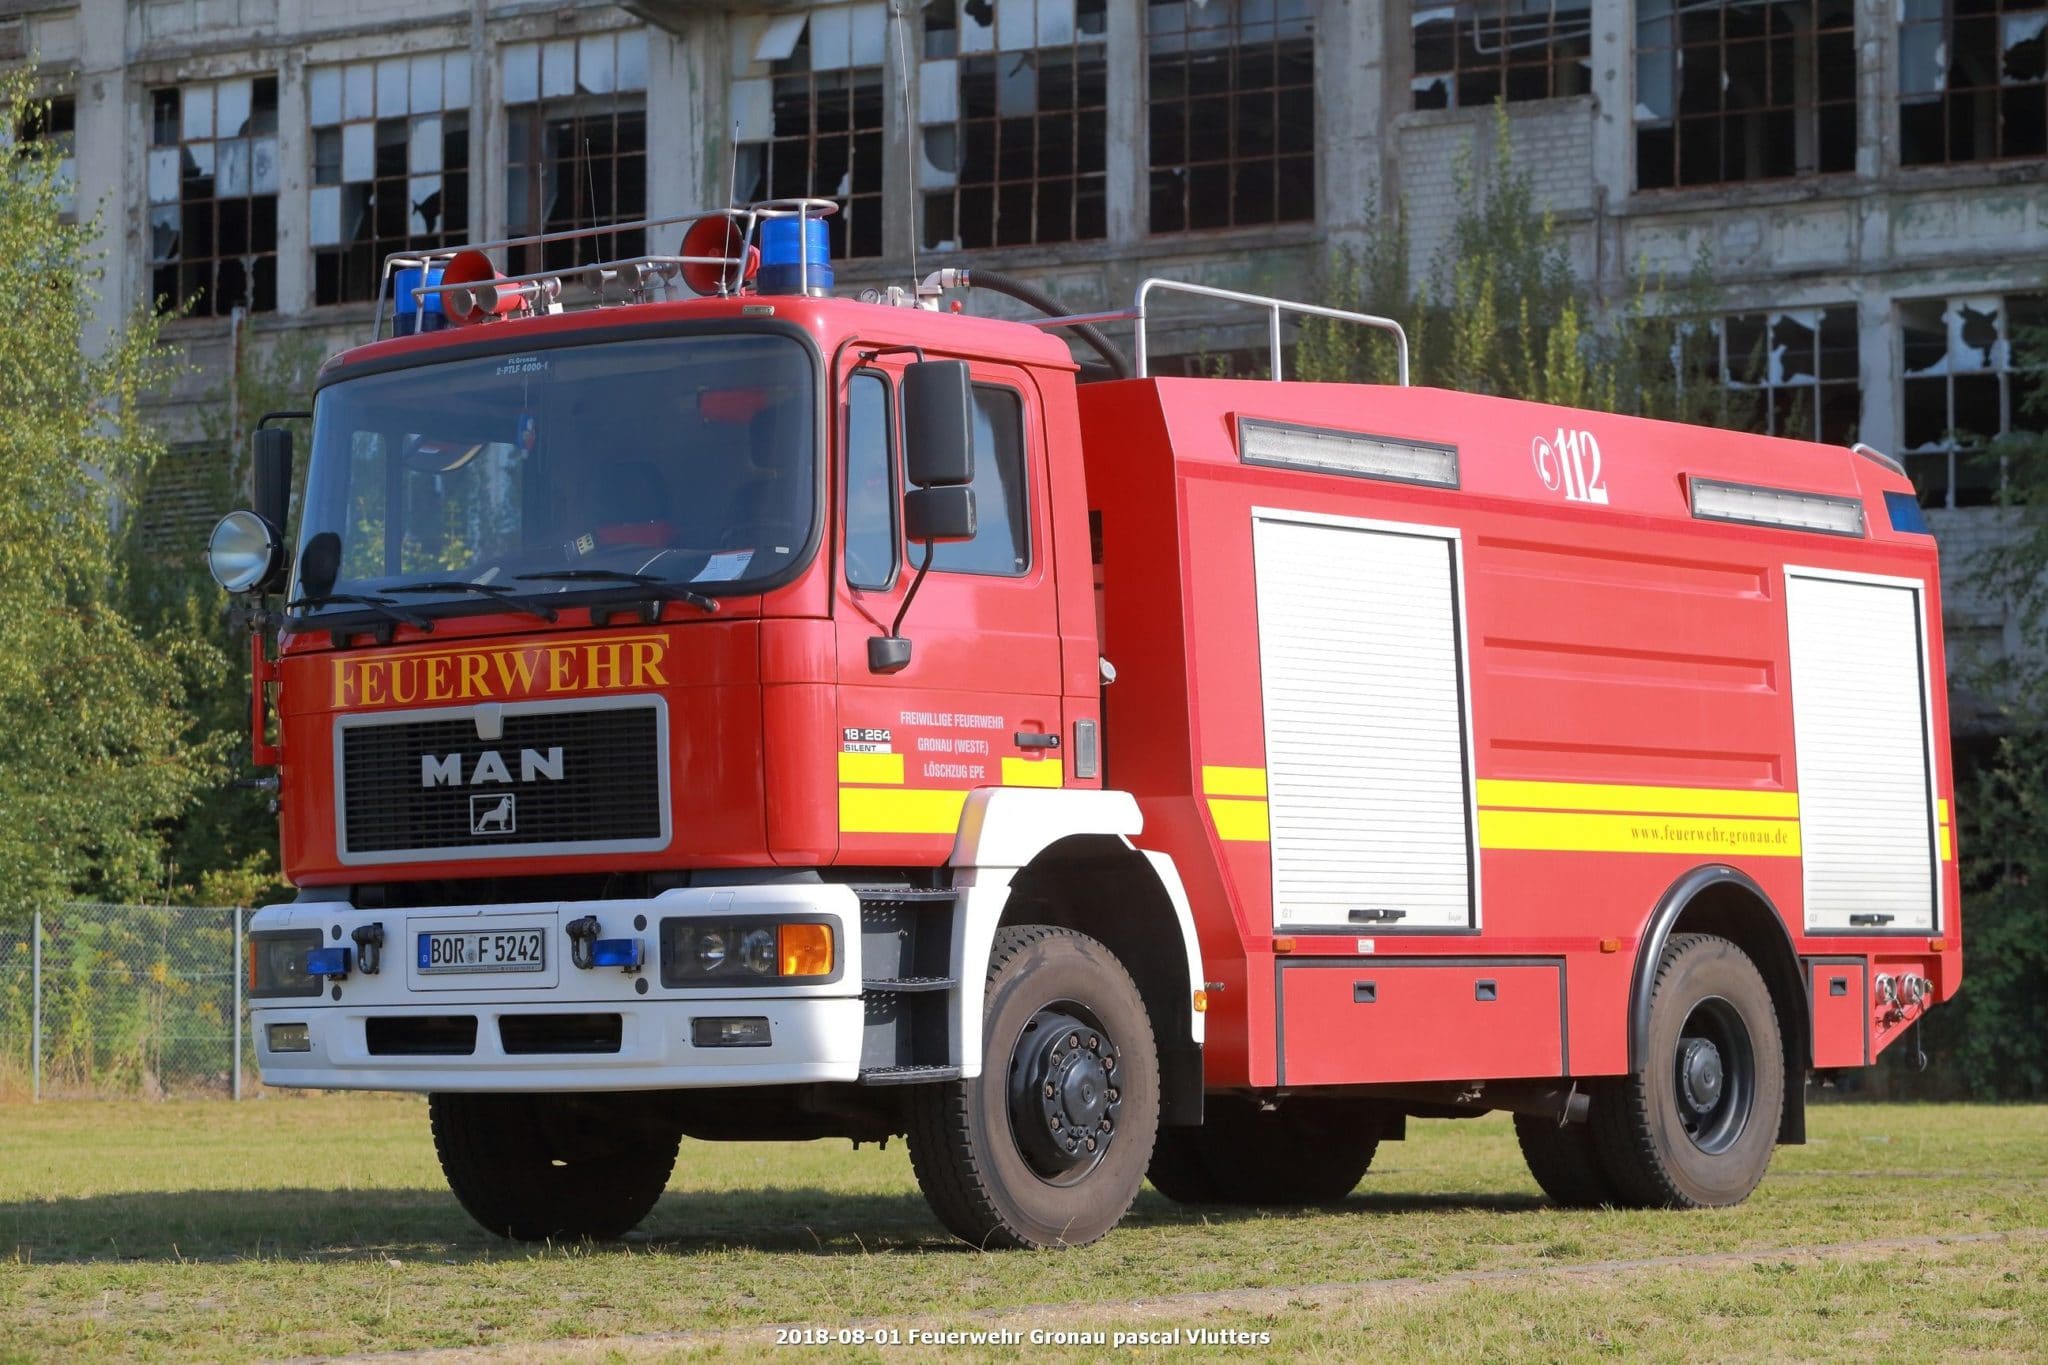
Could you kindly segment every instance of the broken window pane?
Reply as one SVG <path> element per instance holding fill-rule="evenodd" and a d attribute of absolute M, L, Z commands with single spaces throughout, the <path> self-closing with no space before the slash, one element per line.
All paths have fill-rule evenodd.
<path fill-rule="evenodd" d="M 1854 171 L 1856 147 L 1856 57 L 1852 6 L 1839 0 L 1703 0 L 1673 15 L 1667 4 L 1638 6 L 1636 34 L 1637 187 L 1645 190 Z"/>
<path fill-rule="evenodd" d="M 397 60 L 315 69 L 310 81 L 338 85 L 344 92 L 367 83 L 376 92 L 374 99 L 351 104 L 344 94 L 343 115 L 336 126 L 315 129 L 312 148 L 312 169 L 313 191 L 311 242 L 314 260 L 314 302 L 319 305 L 371 300 L 377 295 L 387 255 L 457 243 L 466 238 L 469 148 L 467 111 L 450 100 L 458 56 L 463 86 L 467 83 L 467 54 L 435 54 Z M 411 111 L 370 116 L 369 109 L 401 107 Z M 507 48 L 507 73 L 517 64 Z"/>
<path fill-rule="evenodd" d="M 1724 316 L 1715 323 L 1720 343 L 1720 382 L 1729 395 L 1729 421 L 1770 434 L 1846 445 L 1856 439 L 1861 399 L 1856 350 L 1856 311 L 1853 305 Z"/>
<path fill-rule="evenodd" d="M 1512 102 L 1581 94 L 1590 90 L 1591 0 L 1458 0 L 1450 4 L 1417 4 L 1410 12 L 1415 108 L 1484 106 L 1501 97 Z"/>
<path fill-rule="evenodd" d="M 926 10 L 926 52 L 947 46 L 958 22 L 960 59 L 925 62 L 920 107 L 924 151 L 919 183 L 924 192 L 920 241 L 934 250 L 1087 240 L 1104 236 L 1103 175 L 1106 158 L 1107 59 L 1104 49 L 1087 31 L 1101 32 L 1101 5 L 1086 0 L 1002 0 L 1002 8 L 967 0 L 956 9 L 933 5 Z M 931 24 L 942 24 L 934 41 Z"/>
<path fill-rule="evenodd" d="M 1995 501 L 2002 484 L 2004 471 L 1986 447 L 2025 417 L 2022 404 L 2038 363 L 2024 353 L 2028 326 L 2048 303 L 2048 294 L 1903 300 L 1897 305 L 1902 341 L 1903 441 L 1911 475 L 1924 505 L 1962 506 Z"/>
<path fill-rule="evenodd" d="M 736 168 L 736 194 L 741 203 L 771 198 L 820 197 L 835 199 L 840 210 L 826 219 L 830 248 L 837 259 L 881 255 L 882 127 L 885 102 L 880 36 L 886 36 L 886 7 L 870 4 L 826 7 L 773 20 L 758 47 L 747 78 L 735 84 L 748 88 Z"/>
<path fill-rule="evenodd" d="M 2039 0 L 1914 0 L 1902 8 L 1900 26 L 1900 155 L 1903 165 L 1922 165 L 2032 157 L 2048 154 L 2048 13 Z"/>
<path fill-rule="evenodd" d="M 189 84 L 151 91 L 152 145 L 146 164 L 151 285 L 157 307 L 164 312 L 186 307 L 196 316 L 225 315 L 238 306 L 257 312 L 275 309 L 276 120 L 277 78 L 267 75 Z"/>
<path fill-rule="evenodd" d="M 1151 129 L 1150 228 L 1155 233 L 1311 220 L 1315 215 L 1313 40 L 1305 7 L 1288 0 L 1151 0 L 1146 11 Z"/>

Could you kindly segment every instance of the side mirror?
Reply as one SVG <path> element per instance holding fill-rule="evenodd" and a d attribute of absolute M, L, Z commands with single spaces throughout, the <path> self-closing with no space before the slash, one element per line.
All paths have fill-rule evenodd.
<path fill-rule="evenodd" d="M 950 486 L 917 488 L 906 494 L 904 501 L 905 538 L 914 543 L 972 540 L 976 535 L 977 519 L 974 490 L 967 487 Z"/>
<path fill-rule="evenodd" d="M 904 371 L 902 395 L 906 467 L 909 482 L 918 488 L 963 486 L 971 483 L 973 475 L 972 414 L 972 389 L 968 365 L 961 361 L 924 361 L 908 365 Z"/>
<path fill-rule="evenodd" d="M 333 589 L 338 577 L 341 561 L 341 539 L 335 531 L 322 531 L 311 537 L 306 543 L 300 558 L 300 585 L 303 595 L 314 598 L 323 597 Z"/>
<path fill-rule="evenodd" d="M 290 431 L 282 426 L 268 426 L 257 429 L 251 437 L 252 475 L 252 494 L 254 510 L 274 527 L 282 529 L 288 525 L 293 461 L 293 439 Z"/>

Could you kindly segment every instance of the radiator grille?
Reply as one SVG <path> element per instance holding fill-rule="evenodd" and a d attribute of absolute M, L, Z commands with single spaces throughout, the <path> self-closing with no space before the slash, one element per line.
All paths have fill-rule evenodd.
<path fill-rule="evenodd" d="M 346 854 L 653 841 L 662 837 L 660 727 L 653 705 L 504 714 L 502 735 L 491 742 L 479 739 L 470 716 L 346 727 L 340 741 Z M 430 786 L 422 778 L 431 759 L 437 780 Z"/>

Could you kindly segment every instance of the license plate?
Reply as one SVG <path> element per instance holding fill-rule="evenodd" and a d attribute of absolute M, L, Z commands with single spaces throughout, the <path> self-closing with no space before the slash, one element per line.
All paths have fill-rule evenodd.
<path fill-rule="evenodd" d="M 422 932 L 418 936 L 417 966 L 421 974 L 500 972 L 537 972 L 545 969 L 544 931 L 540 929 L 499 931 Z"/>

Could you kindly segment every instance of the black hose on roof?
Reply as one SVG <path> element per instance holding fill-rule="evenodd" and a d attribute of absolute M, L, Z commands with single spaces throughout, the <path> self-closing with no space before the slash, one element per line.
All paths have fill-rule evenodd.
<path fill-rule="evenodd" d="M 1064 316 L 1068 311 L 1047 294 L 1032 285 L 997 271 L 972 269 L 961 271 L 961 282 L 968 287 L 983 288 L 1011 297 L 1052 317 Z M 1078 324 L 1069 329 L 1102 357 L 1109 370 L 1108 378 L 1125 379 L 1132 377 L 1129 359 L 1092 324 Z M 1083 383 L 1102 376 L 1095 366 L 1083 366 L 1081 378 Z"/>

